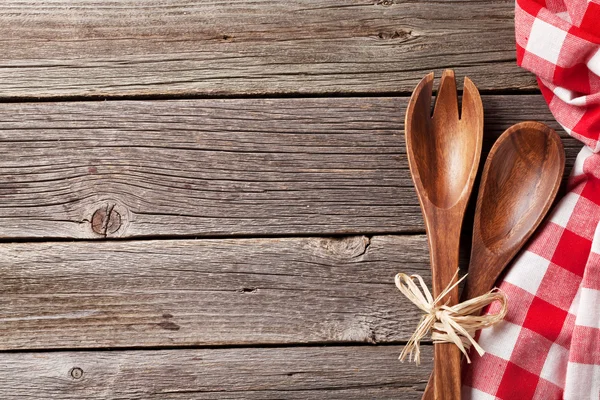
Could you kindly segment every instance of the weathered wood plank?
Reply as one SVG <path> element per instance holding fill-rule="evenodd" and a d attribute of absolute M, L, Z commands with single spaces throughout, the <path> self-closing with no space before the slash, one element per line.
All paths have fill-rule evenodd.
<path fill-rule="evenodd" d="M 2 354 L 2 368 L 0 372 L 0 396 L 4 399 L 54 399 L 91 400 L 120 399 L 124 400 L 147 399 L 189 400 L 194 399 L 347 399 L 415 399 L 420 398 L 430 371 L 432 354 L 430 346 L 423 346 L 424 364 L 419 367 L 409 363 L 400 363 L 396 358 L 401 349 L 397 346 L 346 346 L 342 347 L 205 349 L 197 350 L 83 352 L 19 353 Z"/>
<path fill-rule="evenodd" d="M 193 345 L 237 345 L 277 343 L 386 342 L 407 340 L 416 326 L 420 311 L 403 297 L 394 286 L 393 276 L 400 271 L 422 274 L 429 281 L 428 253 L 425 236 L 414 236 L 356 236 L 343 239 L 310 238 L 75 242 L 1 244 L 0 249 L 0 349 L 30 349 Z"/>
<path fill-rule="evenodd" d="M 228 235 L 314 235 L 368 233 L 423 232 L 422 220 L 407 164 L 403 134 L 403 118 L 407 98 L 324 98 L 320 99 L 265 99 L 87 102 L 3 104 L 0 110 L 0 238 L 57 237 L 91 238 L 169 235 L 201 236 Z M 527 119 L 541 120 L 558 129 L 541 96 L 483 96 L 486 115 L 486 152 L 498 135 L 511 124 Z M 563 133 L 569 166 L 582 145 Z M 114 206 L 110 223 L 104 224 L 100 214 Z"/>
<path fill-rule="evenodd" d="M 460 75 L 469 75 L 483 89 L 534 89 L 536 85 L 533 75 L 517 67 L 515 61 L 513 16 L 514 2 L 487 0 L 452 1 L 350 0 L 334 3 L 318 0 L 279 1 L 271 0 L 202 1 L 180 0 L 123 0 L 118 2 L 101 0 L 5 0 L 0 5 L 0 96 L 6 98 L 76 96 L 170 95 L 216 95 L 295 93 L 409 92 L 426 72 L 451 67 Z"/>

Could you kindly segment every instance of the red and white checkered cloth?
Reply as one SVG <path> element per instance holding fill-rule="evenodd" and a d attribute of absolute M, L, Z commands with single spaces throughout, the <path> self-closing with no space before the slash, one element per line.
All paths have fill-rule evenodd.
<path fill-rule="evenodd" d="M 600 28 L 600 0 L 517 0 L 515 18 L 518 63 L 536 74 L 540 88 L 554 116 L 567 132 L 585 144 L 577 159 L 569 181 L 568 194 L 562 199 L 526 249 L 516 259 L 499 287 L 507 294 L 509 311 L 505 321 L 480 333 L 479 342 L 487 352 L 483 357 L 472 356 L 473 363 L 465 370 L 463 397 L 469 399 L 545 399 L 600 400 L 600 152 Z"/>

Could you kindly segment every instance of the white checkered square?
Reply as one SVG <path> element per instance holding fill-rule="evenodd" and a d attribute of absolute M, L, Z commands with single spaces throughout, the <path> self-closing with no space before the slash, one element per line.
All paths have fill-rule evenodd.
<path fill-rule="evenodd" d="M 567 35 L 567 32 L 537 18 L 533 23 L 527 44 L 526 51 L 536 55 L 554 64 L 558 62 L 563 43 Z"/>
<path fill-rule="evenodd" d="M 509 361 L 521 331 L 521 326 L 510 323 L 511 322 L 503 321 L 489 328 L 482 329 L 478 342 L 480 345 L 486 352 L 505 360 Z"/>
<path fill-rule="evenodd" d="M 534 253 L 525 250 L 516 260 L 513 267 L 509 269 L 504 281 L 512 284 L 535 295 L 547 271 L 550 261 Z"/>
<path fill-rule="evenodd" d="M 584 364 L 569 362 L 567 368 L 566 381 L 564 395 L 563 399 L 570 400 L 593 399 L 595 397 L 589 397 L 595 395 L 597 399 L 600 399 L 600 365 Z M 584 382 L 587 384 L 580 384 Z"/>
<path fill-rule="evenodd" d="M 581 293 L 581 287 L 580 287 L 576 294 L 575 298 L 573 300 L 568 312 L 573 315 L 577 315 L 578 308 L 580 303 Z"/>
<path fill-rule="evenodd" d="M 600 254 L 600 224 L 597 224 L 595 229 L 593 238 L 592 243 L 591 252 L 595 253 L 596 254 Z"/>
<path fill-rule="evenodd" d="M 594 154 L 590 148 L 585 145 L 580 152 L 579 152 L 571 172 L 571 177 L 579 176 L 584 174 L 584 164 L 586 159 Z"/>
<path fill-rule="evenodd" d="M 569 351 L 560 345 L 553 344 L 548 353 L 544 365 L 540 374 L 540 377 L 549 381 L 560 387 L 564 387 L 565 383 L 566 370 L 569 356 Z"/>
<path fill-rule="evenodd" d="M 595 74 L 600 76 L 600 49 L 588 60 L 587 64 L 588 68 Z"/>
<path fill-rule="evenodd" d="M 550 221 L 564 228 L 566 228 L 579 199 L 579 195 L 574 193 L 570 192 L 561 200 L 559 204 L 552 213 L 549 218 Z"/>
<path fill-rule="evenodd" d="M 586 96 L 581 96 L 575 92 L 564 88 L 559 86 L 558 86 L 553 89 L 553 92 L 559 99 L 568 104 L 576 106 L 584 106 L 586 103 Z"/>
<path fill-rule="evenodd" d="M 581 306 L 578 308 L 576 320 L 576 325 L 600 329 L 600 291 L 583 287 L 579 290 Z"/>
<path fill-rule="evenodd" d="M 565 11 L 566 12 L 562 12 L 555 14 L 559 17 L 565 21 L 570 23 L 572 22 L 570 17 L 569 13 Z"/>
<path fill-rule="evenodd" d="M 496 400 L 496 397 L 494 396 L 479 390 L 475 389 L 468 389 L 462 391 L 462 400 Z"/>

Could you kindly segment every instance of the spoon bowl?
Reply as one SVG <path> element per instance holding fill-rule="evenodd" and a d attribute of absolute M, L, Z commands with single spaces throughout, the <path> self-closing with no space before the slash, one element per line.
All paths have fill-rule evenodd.
<path fill-rule="evenodd" d="M 463 297 L 467 299 L 481 295 L 490 290 L 506 266 L 530 237 L 548 212 L 559 189 L 564 169 L 565 159 L 563 147 L 560 138 L 556 132 L 542 123 L 529 121 L 514 125 L 504 132 L 494 145 L 488 156 L 482 176 L 475 213 L 472 250 L 468 277 Z"/>

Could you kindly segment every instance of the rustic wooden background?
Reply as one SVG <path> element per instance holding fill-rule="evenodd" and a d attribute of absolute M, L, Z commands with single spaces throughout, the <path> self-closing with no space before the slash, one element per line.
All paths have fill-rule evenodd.
<path fill-rule="evenodd" d="M 558 129 L 539 93 L 533 76 L 515 65 L 513 1 L 479 0 L 347 0 L 336 2 L 321 0 L 3 0 L 0 4 L 0 316 L 0 399 L 311 399 L 419 398 L 431 368 L 431 347 L 425 345 L 425 365 L 400 364 L 396 358 L 419 318 L 415 309 L 394 289 L 393 276 L 400 271 L 430 276 L 424 228 L 405 157 L 403 119 L 409 93 L 424 74 L 453 67 L 459 77 L 469 75 L 482 91 L 486 117 L 484 154 L 504 128 L 523 120 L 540 120 Z M 569 167 L 581 146 L 562 132 Z"/>

